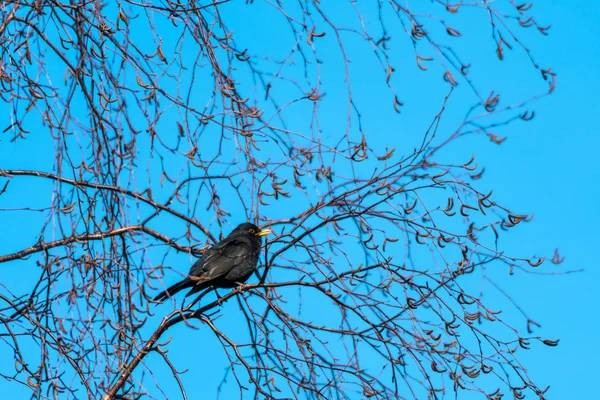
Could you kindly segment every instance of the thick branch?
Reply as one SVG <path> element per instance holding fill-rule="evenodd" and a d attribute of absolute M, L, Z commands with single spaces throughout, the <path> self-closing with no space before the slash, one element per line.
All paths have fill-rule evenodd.
<path fill-rule="evenodd" d="M 129 364 L 124 367 L 116 383 L 107 392 L 102 400 L 110 400 L 114 399 L 118 391 L 121 390 L 135 369 L 150 351 L 155 350 L 160 351 L 155 348 L 157 342 L 164 333 L 172 326 L 183 321 L 200 318 L 205 312 L 213 308 L 222 304 L 237 294 L 259 286 L 258 284 L 247 285 L 241 286 L 221 297 L 221 298 L 194 311 L 188 311 L 196 302 L 194 301 L 184 309 L 174 311 L 164 318 L 162 322 L 143 347 L 134 357 Z"/>
<path fill-rule="evenodd" d="M 140 231 L 164 242 L 180 251 L 187 252 L 191 249 L 178 244 L 170 238 L 142 225 L 127 226 L 129 227 L 118 228 L 110 231 L 93 234 L 84 234 L 61 239 L 46 243 L 40 243 L 12 254 L 0 256 L 0 263 L 21 259 L 32 254 L 67 245 L 75 242 L 79 243 L 94 240 L 102 240 L 125 233 L 135 231 Z"/>
<path fill-rule="evenodd" d="M 214 242 L 217 241 L 206 228 L 193 219 L 153 200 L 146 197 L 139 193 L 120 187 L 94 183 L 66 178 L 55 174 L 40 171 L 28 170 L 4 170 L 0 169 L 0 176 L 11 177 L 11 175 L 18 176 L 27 176 L 44 178 L 71 185 L 79 189 L 84 187 L 115 192 L 123 194 L 150 205 L 159 210 L 167 212 L 191 224 L 199 229 Z M 207 180 L 215 177 L 206 177 Z"/>

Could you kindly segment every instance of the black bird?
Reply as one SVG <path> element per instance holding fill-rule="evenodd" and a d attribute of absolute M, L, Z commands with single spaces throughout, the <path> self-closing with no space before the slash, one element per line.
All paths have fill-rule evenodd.
<path fill-rule="evenodd" d="M 270 229 L 261 230 L 255 225 L 251 223 L 243 223 L 236 228 L 224 239 L 207 250 L 191 267 L 188 277 L 170 287 L 155 297 L 154 301 L 161 301 L 186 288 L 192 288 L 185 297 L 211 286 L 218 288 L 233 288 L 239 283 L 245 282 L 252 274 L 256 270 L 261 246 L 262 236 L 272 233 Z"/>

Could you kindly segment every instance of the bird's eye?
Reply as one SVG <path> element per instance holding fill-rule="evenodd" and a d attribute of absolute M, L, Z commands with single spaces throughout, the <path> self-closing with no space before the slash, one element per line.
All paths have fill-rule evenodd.
<path fill-rule="evenodd" d="M 252 228 L 250 228 L 249 231 L 250 234 L 254 234 L 255 232 L 256 231 Z"/>

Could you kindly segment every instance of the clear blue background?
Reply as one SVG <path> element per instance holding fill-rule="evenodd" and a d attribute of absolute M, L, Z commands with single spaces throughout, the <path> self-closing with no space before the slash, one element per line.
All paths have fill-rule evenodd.
<path fill-rule="evenodd" d="M 598 117 L 600 113 L 600 44 L 600 1 L 547 1 L 534 3 L 534 12 L 538 20 L 553 24 L 548 37 L 527 42 L 557 74 L 557 88 L 552 95 L 541 100 L 535 107 L 536 117 L 530 124 L 512 126 L 515 131 L 504 144 L 486 159 L 488 179 L 494 182 L 494 192 L 522 210 L 535 213 L 534 222 L 515 235 L 511 234 L 512 245 L 547 251 L 555 245 L 566 258 L 564 263 L 554 268 L 557 273 L 582 269 L 582 273 L 528 277 L 512 280 L 511 294 L 533 319 L 542 324 L 541 335 L 561 339 L 560 345 L 549 350 L 540 348 L 525 354 L 523 361 L 538 382 L 551 385 L 547 399 L 585 399 L 597 397 L 595 368 L 600 352 L 598 345 L 600 296 L 597 284 L 600 280 L 598 259 L 595 251 L 600 239 L 600 216 L 598 204 L 600 178 Z"/>
<path fill-rule="evenodd" d="M 505 236 L 503 247 L 524 255 L 543 254 L 551 255 L 556 246 L 567 260 L 557 267 L 549 263 L 539 270 L 540 275 L 518 273 L 502 282 L 512 297 L 532 319 L 543 324 L 535 333 L 550 339 L 560 339 L 560 346 L 553 348 L 537 345 L 530 351 L 521 353 L 520 358 L 527 367 L 533 379 L 541 385 L 550 384 L 551 388 L 547 395 L 548 399 L 577 399 L 592 398 L 597 376 L 596 367 L 600 352 L 597 345 L 598 340 L 600 296 L 597 287 L 600 277 L 595 249 L 600 240 L 600 214 L 597 207 L 600 178 L 598 117 L 600 113 L 600 2 L 596 1 L 539 1 L 534 4 L 535 16 L 540 22 L 552 24 L 548 38 L 537 34 L 527 35 L 526 43 L 542 65 L 552 67 L 557 74 L 557 88 L 553 94 L 535 103 L 536 118 L 528 123 L 515 123 L 500 136 L 509 135 L 502 147 L 474 141 L 467 153 L 476 152 L 480 161 L 486 165 L 486 173 L 480 185 L 493 188 L 496 200 L 522 213 L 536 213 L 533 222 Z M 43 159 L 26 159 L 25 164 L 19 164 L 28 153 L 25 145 L 17 152 L 4 137 L 0 149 L 1 164 L 34 168 L 36 163 L 45 164 Z M 17 250 L 11 244 L 10 237 L 21 229 L 14 224 L 26 224 L 27 220 L 5 221 L 0 233 L 2 254 Z M 426 96 L 415 100 L 408 90 L 403 99 L 407 102 L 405 113 L 417 113 L 429 106 Z M 385 129 L 373 121 L 379 110 L 369 107 L 367 101 L 362 104 L 365 119 L 374 125 L 369 129 Z M 181 326 L 168 333 L 181 343 L 186 343 L 186 335 L 198 335 L 193 331 Z M 2 283 L 20 275 L 15 263 L 3 265 Z M 44 190 L 46 183 L 30 180 L 32 187 L 23 190 Z M 0 389 L 15 387 L 0 380 Z M 510 67 L 518 75 L 520 63 Z M 261 25 L 246 26 L 250 33 Z M 510 86 L 515 83 L 508 79 L 500 84 Z M 187 391 L 191 399 L 198 398 L 193 391 Z M 519 56 L 514 52 L 505 54 L 507 58 Z M 386 145 L 382 134 L 380 148 Z M 326 74 L 342 73 L 339 69 Z M 186 353 L 173 357 L 187 357 Z M 160 362 L 155 358 L 148 362 Z"/>

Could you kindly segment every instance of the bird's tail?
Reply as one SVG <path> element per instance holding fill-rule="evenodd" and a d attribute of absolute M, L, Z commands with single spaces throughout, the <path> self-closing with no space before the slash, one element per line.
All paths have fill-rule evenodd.
<path fill-rule="evenodd" d="M 176 293 L 184 289 L 194 285 L 194 281 L 188 277 L 183 280 L 171 286 L 164 291 L 157 295 L 154 299 L 154 301 L 161 301 L 172 296 Z"/>

